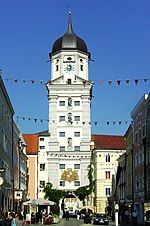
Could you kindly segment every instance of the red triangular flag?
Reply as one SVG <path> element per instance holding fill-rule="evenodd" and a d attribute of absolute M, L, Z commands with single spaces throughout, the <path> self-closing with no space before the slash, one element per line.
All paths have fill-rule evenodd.
<path fill-rule="evenodd" d="M 104 80 L 99 80 L 99 83 L 102 84 L 104 83 Z"/>
<path fill-rule="evenodd" d="M 117 80 L 118 85 L 120 85 L 121 81 L 122 80 Z"/>
<path fill-rule="evenodd" d="M 32 85 L 35 81 L 33 80 L 31 80 Z"/>

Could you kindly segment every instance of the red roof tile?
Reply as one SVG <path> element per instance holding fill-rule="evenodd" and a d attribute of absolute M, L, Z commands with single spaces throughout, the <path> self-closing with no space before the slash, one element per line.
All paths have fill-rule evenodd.
<path fill-rule="evenodd" d="M 36 134 L 23 134 L 23 137 L 26 143 L 27 147 L 26 154 L 29 155 L 37 155 L 38 153 L 38 144 L 39 136 Z"/>
<path fill-rule="evenodd" d="M 124 136 L 107 135 L 99 135 L 94 134 L 92 135 L 91 136 L 91 137 L 95 144 L 95 147 L 98 149 L 103 149 L 120 150 L 126 150 L 126 140 L 125 142 Z"/>

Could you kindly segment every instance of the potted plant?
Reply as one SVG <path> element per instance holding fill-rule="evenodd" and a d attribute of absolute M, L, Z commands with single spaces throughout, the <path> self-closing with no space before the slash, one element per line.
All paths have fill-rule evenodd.
<path fill-rule="evenodd" d="M 60 220 L 58 214 L 53 214 L 52 216 L 53 220 L 53 223 L 59 223 Z"/>

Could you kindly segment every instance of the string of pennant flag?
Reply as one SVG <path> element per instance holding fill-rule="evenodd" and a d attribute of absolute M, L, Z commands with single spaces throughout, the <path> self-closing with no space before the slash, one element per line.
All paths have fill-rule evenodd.
<path fill-rule="evenodd" d="M 93 83 L 93 84 L 98 83 L 102 85 L 103 84 L 109 84 L 107 85 L 117 84 L 119 86 L 124 83 L 127 85 L 131 83 L 131 82 L 135 84 L 136 85 L 138 85 L 141 81 L 145 83 L 148 83 L 146 82 L 150 81 L 150 78 L 141 78 L 137 79 L 126 79 L 120 80 L 122 79 L 114 80 L 92 80 L 88 81 L 84 80 L 83 83 L 84 88 L 86 84 Z M 42 80 L 24 79 L 20 79 L 8 78 L 3 78 L 3 80 L 10 81 L 11 81 L 17 84 L 18 83 L 20 82 L 25 84 L 26 83 L 37 84 L 37 83 L 46 85 L 47 83 L 51 84 L 53 82 L 50 80 L 46 81 Z"/>
<path fill-rule="evenodd" d="M 86 122 L 82 122 L 83 125 L 87 123 L 90 124 L 92 124 L 96 126 L 101 125 L 115 125 L 130 124 L 134 122 L 131 120 L 118 120 L 120 121 L 116 120 L 118 121 L 96 121 Z M 24 120 L 28 120 L 30 122 L 32 121 L 36 123 L 39 122 L 41 123 L 48 122 L 50 121 L 48 119 L 44 119 L 34 118 L 28 117 L 16 116 L 17 122 L 20 119 Z M 56 121 L 52 120 L 51 123 L 56 123 Z M 78 124 L 80 122 L 73 122 L 70 124 L 74 123 Z M 66 123 L 68 123 L 67 120 Z"/>

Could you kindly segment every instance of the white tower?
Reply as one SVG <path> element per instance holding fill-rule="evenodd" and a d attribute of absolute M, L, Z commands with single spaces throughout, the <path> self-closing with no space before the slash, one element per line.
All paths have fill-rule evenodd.
<path fill-rule="evenodd" d="M 52 48 L 52 52 L 49 54 L 51 63 L 51 79 L 47 85 L 49 106 L 49 130 L 50 136 L 49 140 L 48 163 L 48 173 L 49 181 L 53 184 L 55 188 L 75 191 L 79 186 L 84 186 L 90 184 L 87 175 L 88 171 L 87 168 L 90 162 L 90 153 L 91 131 L 90 113 L 91 97 L 91 91 L 92 85 L 88 78 L 88 62 L 90 59 L 90 54 L 87 50 L 86 43 L 74 33 L 72 28 L 71 13 L 69 13 L 68 27 L 66 33 L 61 37 L 55 41 Z"/>

